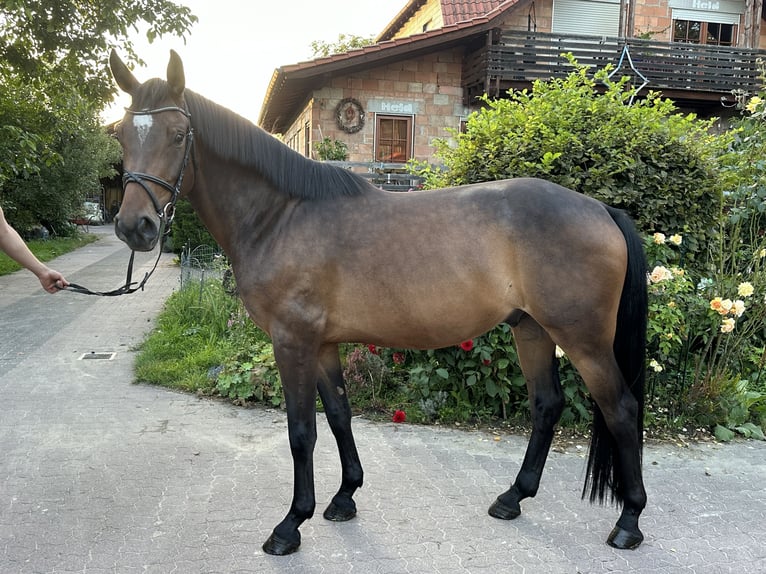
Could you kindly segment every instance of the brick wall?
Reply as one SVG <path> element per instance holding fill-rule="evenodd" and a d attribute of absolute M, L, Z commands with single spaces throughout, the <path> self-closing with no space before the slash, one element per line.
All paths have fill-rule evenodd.
<path fill-rule="evenodd" d="M 311 126 L 311 145 L 323 137 L 344 141 L 349 149 L 349 161 L 372 161 L 374 156 L 375 107 L 382 101 L 412 104 L 415 108 L 414 121 L 413 156 L 419 160 L 438 162 L 433 144 L 434 138 L 448 138 L 447 128 L 458 129 L 467 112 L 462 102 L 463 92 L 461 85 L 462 49 L 458 48 L 333 79 L 323 87 L 315 91 L 311 100 L 298 118 L 285 133 L 285 142 L 302 154 L 301 132 L 307 120 Z M 354 98 L 360 102 L 365 112 L 365 125 L 359 132 L 352 134 L 345 133 L 335 123 L 335 108 L 343 98 Z"/>

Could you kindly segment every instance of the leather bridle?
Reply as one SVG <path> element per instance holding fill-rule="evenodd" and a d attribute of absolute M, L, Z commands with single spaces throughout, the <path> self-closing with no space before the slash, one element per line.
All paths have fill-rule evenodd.
<path fill-rule="evenodd" d="M 152 268 L 137 285 L 132 279 L 132 274 L 135 252 L 132 251 L 128 265 L 125 285 L 111 291 L 93 291 L 75 283 L 70 283 L 65 289 L 87 295 L 114 296 L 132 293 L 143 289 L 145 284 L 157 267 L 163 248 L 165 238 L 168 233 L 175 214 L 175 206 L 181 191 L 185 172 L 190 160 L 195 164 L 193 154 L 194 132 L 190 122 L 189 128 L 185 136 L 186 142 L 183 160 L 176 181 L 173 185 L 161 178 L 150 174 L 125 170 L 122 178 L 124 191 L 131 182 L 139 185 L 148 195 L 160 220 L 160 242 L 157 258 Z M 150 115 L 172 111 L 180 112 L 191 120 L 191 114 L 183 108 L 175 106 L 170 106 L 154 109 L 137 111 L 126 108 L 126 112 L 133 115 Z M 171 195 L 169 201 L 162 206 L 155 195 L 145 182 L 151 182 L 167 190 Z"/>
<path fill-rule="evenodd" d="M 190 160 L 194 163 L 192 153 L 194 138 L 194 131 L 190 124 L 184 140 L 186 140 L 184 157 L 174 186 L 162 178 L 150 174 L 125 170 L 122 177 L 124 191 L 130 183 L 136 183 L 147 193 L 164 228 L 166 234 L 168 233 L 175 213 L 175 206 L 181 190 L 185 172 Z M 170 106 L 154 109 L 137 111 L 126 108 L 126 112 L 132 115 L 152 115 L 165 112 L 176 111 L 191 119 L 191 114 L 183 108 L 175 106 Z M 165 205 L 161 207 L 157 197 L 146 184 L 147 181 L 156 184 L 170 192 L 171 198 Z"/>

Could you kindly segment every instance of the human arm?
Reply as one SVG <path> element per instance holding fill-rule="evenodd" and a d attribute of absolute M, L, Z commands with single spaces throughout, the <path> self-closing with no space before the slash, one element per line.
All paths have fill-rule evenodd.
<path fill-rule="evenodd" d="M 37 276 L 42 286 L 47 292 L 54 293 L 70 284 L 67 281 L 61 273 L 51 269 L 44 264 L 31 252 L 26 244 L 13 227 L 6 221 L 2 209 L 0 209 L 0 249 L 15 261 Z"/>

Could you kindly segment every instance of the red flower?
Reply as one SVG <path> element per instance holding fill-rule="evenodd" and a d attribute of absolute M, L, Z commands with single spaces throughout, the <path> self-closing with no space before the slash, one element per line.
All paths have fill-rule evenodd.
<path fill-rule="evenodd" d="M 404 411 L 400 410 L 396 410 L 392 418 L 393 422 L 397 423 L 401 423 L 405 422 L 406 418 L 406 415 Z"/>
<path fill-rule="evenodd" d="M 392 356 L 393 362 L 398 365 L 403 364 L 405 361 L 405 357 L 404 353 L 399 352 L 395 352 Z"/>
<path fill-rule="evenodd" d="M 367 347 L 370 352 L 371 353 L 377 355 L 378 353 L 378 351 L 375 345 L 373 344 L 368 344 Z"/>
<path fill-rule="evenodd" d="M 469 351 L 472 350 L 474 345 L 473 340 L 468 340 L 460 343 L 460 348 L 465 351 Z"/>
<path fill-rule="evenodd" d="M 485 359 L 484 358 L 483 363 L 485 366 L 489 366 L 491 364 L 491 360 L 489 359 Z"/>

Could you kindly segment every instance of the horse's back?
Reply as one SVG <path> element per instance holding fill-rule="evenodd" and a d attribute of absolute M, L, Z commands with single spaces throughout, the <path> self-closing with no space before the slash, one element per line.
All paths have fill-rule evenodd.
<path fill-rule="evenodd" d="M 323 307 L 328 338 L 335 340 L 363 340 L 388 346 L 411 347 L 434 347 L 450 345 L 486 331 L 519 309 L 537 318 L 541 324 L 552 324 L 562 317 L 578 320 L 572 308 L 582 309 L 582 300 L 589 293 L 611 307 L 613 284 L 624 276 L 624 242 L 603 204 L 550 182 L 536 179 L 515 179 L 430 191 L 403 193 L 372 192 L 361 198 L 350 198 L 316 207 L 315 222 L 305 226 L 306 238 L 299 234 L 280 256 L 279 264 L 289 268 L 286 259 L 307 251 L 306 236 L 312 235 L 311 258 L 289 267 L 291 273 L 311 275 L 310 284 L 297 275 L 282 279 L 283 285 L 302 285 L 301 293 L 310 293 L 315 307 Z"/>

